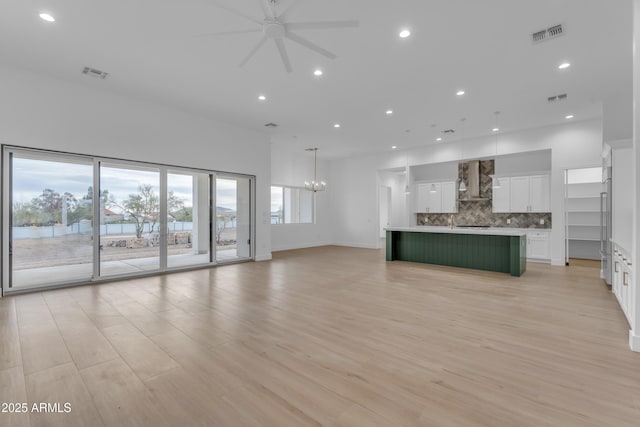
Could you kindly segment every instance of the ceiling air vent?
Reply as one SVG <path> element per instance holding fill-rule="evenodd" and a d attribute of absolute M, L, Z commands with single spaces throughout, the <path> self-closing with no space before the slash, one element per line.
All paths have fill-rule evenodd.
<path fill-rule="evenodd" d="M 264 125 L 266 127 L 274 128 L 279 126 L 275 123 L 271 122 Z"/>
<path fill-rule="evenodd" d="M 447 130 L 443 130 L 442 133 L 447 134 L 451 134 L 455 133 L 455 130 L 453 129 L 445 129 Z"/>
<path fill-rule="evenodd" d="M 568 94 L 564 93 L 562 94 L 551 96 L 547 98 L 548 102 L 552 103 L 553 102 L 566 100 L 568 96 L 566 95 Z"/>
<path fill-rule="evenodd" d="M 562 24 L 558 24 L 545 29 L 534 32 L 531 35 L 531 39 L 534 45 L 544 41 L 556 38 L 562 36 L 566 34 L 566 27 Z"/>
<path fill-rule="evenodd" d="M 84 67 L 83 71 L 81 72 L 84 74 L 92 77 L 102 79 L 104 79 L 110 74 L 103 71 L 89 67 Z"/>

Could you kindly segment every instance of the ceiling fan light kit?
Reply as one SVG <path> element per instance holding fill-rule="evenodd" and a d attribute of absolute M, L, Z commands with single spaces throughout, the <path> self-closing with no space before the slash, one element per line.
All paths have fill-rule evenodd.
<path fill-rule="evenodd" d="M 288 15 L 295 6 L 299 4 L 300 0 L 294 1 L 282 13 L 277 13 L 278 0 L 258 0 L 264 16 L 262 22 L 242 12 L 224 5 L 218 2 L 213 2 L 219 7 L 244 18 L 262 27 L 262 29 L 237 30 L 220 32 L 210 34 L 216 36 L 234 34 L 249 33 L 262 31 L 262 37 L 241 62 L 240 67 L 246 65 L 262 46 L 270 40 L 274 42 L 279 52 L 281 60 L 287 72 L 292 72 L 293 70 L 284 41 L 285 39 L 298 44 L 330 59 L 338 57 L 333 53 L 317 45 L 306 38 L 299 35 L 291 30 L 326 29 L 351 28 L 359 26 L 359 21 L 354 20 L 342 21 L 288 22 Z"/>

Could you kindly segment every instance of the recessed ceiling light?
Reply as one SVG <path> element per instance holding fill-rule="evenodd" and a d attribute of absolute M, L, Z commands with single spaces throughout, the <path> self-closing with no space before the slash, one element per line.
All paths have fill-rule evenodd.
<path fill-rule="evenodd" d="M 574 115 L 569 115 L 565 116 L 565 119 L 573 119 L 574 117 Z"/>
<path fill-rule="evenodd" d="M 465 94 L 465 91 L 463 90 L 459 90 L 456 94 L 457 96 L 461 96 Z"/>
<path fill-rule="evenodd" d="M 48 13 L 40 13 L 39 16 L 42 19 L 48 22 L 55 22 L 55 18 L 51 15 Z"/>
<path fill-rule="evenodd" d="M 332 126 L 335 128 L 339 128 L 342 126 L 338 123 L 337 123 Z"/>
<path fill-rule="evenodd" d="M 401 38 L 406 38 L 410 36 L 411 34 L 410 30 L 406 29 L 404 29 L 400 31 L 399 36 Z"/>
<path fill-rule="evenodd" d="M 438 137 L 437 139 L 436 137 L 436 141 L 439 141 L 437 142 L 442 141 L 442 137 Z"/>
<path fill-rule="evenodd" d="M 315 69 L 313 73 L 315 75 L 313 76 L 319 77 L 323 75 L 323 71 L 320 69 Z"/>
<path fill-rule="evenodd" d="M 568 62 L 564 62 L 562 63 L 557 67 L 560 69 L 566 69 L 570 67 L 572 65 Z"/>
<path fill-rule="evenodd" d="M 259 95 L 258 98 L 258 100 L 263 101 L 265 101 L 267 99 L 265 95 Z"/>
<path fill-rule="evenodd" d="M 500 129 L 496 127 L 497 128 L 493 128 L 492 131 L 494 132 L 498 132 Z"/>
<path fill-rule="evenodd" d="M 390 109 L 386 111 L 387 116 L 388 115 L 392 115 L 393 114 L 393 110 Z"/>
<path fill-rule="evenodd" d="M 397 146 L 393 145 L 395 146 L 390 147 L 393 149 L 397 149 Z"/>

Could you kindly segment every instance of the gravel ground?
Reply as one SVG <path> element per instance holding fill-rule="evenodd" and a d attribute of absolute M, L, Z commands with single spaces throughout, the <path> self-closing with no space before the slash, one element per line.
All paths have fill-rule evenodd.
<path fill-rule="evenodd" d="M 90 263 L 92 259 L 92 241 L 91 236 L 87 235 L 74 234 L 52 238 L 16 239 L 13 243 L 13 268 L 17 270 L 55 266 Z M 151 257 L 159 255 L 159 247 L 130 248 L 112 247 L 103 246 L 101 253 L 101 261 L 108 261 Z M 183 244 L 181 245 L 170 245 L 169 250 L 169 255 L 188 254 L 192 252 L 191 245 Z M 228 229 L 223 232 L 222 240 L 235 240 L 235 229 Z M 109 234 L 109 238 L 119 237 L 126 238 L 132 238 L 136 236 L 123 235 L 119 236 Z M 236 245 L 225 245 L 224 248 L 231 248 Z"/>

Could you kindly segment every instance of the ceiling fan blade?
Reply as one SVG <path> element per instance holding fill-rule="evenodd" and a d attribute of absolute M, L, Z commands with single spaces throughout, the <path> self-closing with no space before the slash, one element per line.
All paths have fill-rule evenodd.
<path fill-rule="evenodd" d="M 334 60 L 337 56 L 331 52 L 318 46 L 307 39 L 300 36 L 296 34 L 291 32 L 287 32 L 285 36 L 292 41 L 293 41 L 326 57 Z"/>
<path fill-rule="evenodd" d="M 281 20 L 286 20 L 287 17 L 289 13 L 293 10 L 300 4 L 300 0 L 293 0 L 290 4 L 281 14 L 276 17 Z"/>
<path fill-rule="evenodd" d="M 213 4 L 220 8 L 239 16 L 240 16 L 257 24 L 262 26 L 263 22 L 252 17 L 242 12 L 224 5 L 216 1 L 213 1 Z"/>
<path fill-rule="evenodd" d="M 272 9 L 264 2 L 268 0 L 258 0 L 259 3 L 265 18 L 266 19 L 270 19 L 274 18 L 274 14 L 272 10 Z"/>
<path fill-rule="evenodd" d="M 290 73 L 292 72 L 292 68 L 283 40 L 279 38 L 274 39 L 274 40 L 279 51 L 281 58 L 286 70 Z"/>
<path fill-rule="evenodd" d="M 260 29 L 253 29 L 249 30 L 239 30 L 225 31 L 209 33 L 202 34 L 199 36 L 217 36 L 235 34 L 254 33 L 261 32 L 264 30 Z"/>
<path fill-rule="evenodd" d="M 268 38 L 266 37 L 268 36 L 263 36 L 256 46 L 252 49 L 249 53 L 239 65 L 239 67 L 243 67 L 252 57 L 266 42 Z"/>
<path fill-rule="evenodd" d="M 296 22 L 286 23 L 287 29 L 295 30 L 318 29 L 346 28 L 360 27 L 360 22 L 356 20 L 351 20 L 349 21 L 329 21 L 307 22 Z"/>

